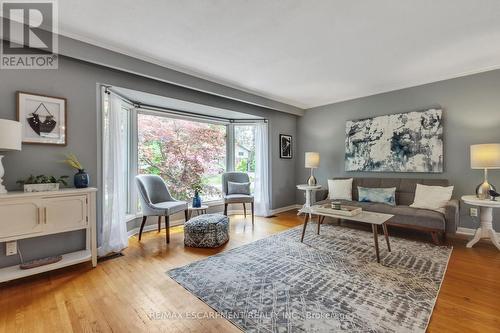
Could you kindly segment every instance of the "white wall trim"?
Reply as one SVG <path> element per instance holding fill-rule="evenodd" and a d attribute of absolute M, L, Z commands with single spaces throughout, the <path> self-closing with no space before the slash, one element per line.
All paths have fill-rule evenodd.
<path fill-rule="evenodd" d="M 459 234 L 463 235 L 472 236 L 475 234 L 476 231 L 477 230 L 472 228 L 458 227 L 456 233 Z M 500 237 L 500 232 L 496 232 L 497 236 Z"/>
<path fill-rule="evenodd" d="M 150 231 L 157 230 L 157 223 L 152 223 L 154 224 L 145 225 L 143 231 L 144 232 L 146 232 Z M 170 223 L 170 227 L 176 226 L 184 224 L 184 219 L 177 219 L 175 220 L 171 220 Z M 141 227 L 137 227 L 137 228 L 132 229 L 127 232 L 129 238 L 130 237 L 139 234 L 140 228 Z M 162 228 L 164 228 L 164 221 L 162 218 Z"/>
<path fill-rule="evenodd" d="M 287 211 L 301 208 L 303 205 L 291 205 L 271 210 L 271 215 L 273 215 Z M 170 227 L 182 225 L 184 224 L 184 219 L 176 219 L 170 221 Z M 157 224 L 155 223 L 144 226 L 143 232 L 157 230 Z M 139 234 L 140 227 L 132 229 L 128 231 L 128 237 L 130 237 Z M 241 215 L 244 213 L 242 209 L 238 210 L 228 210 L 228 215 Z M 250 217 L 251 211 L 247 209 L 247 217 Z"/>
<path fill-rule="evenodd" d="M 272 210 L 271 211 L 271 215 L 273 215 L 288 211 L 296 209 L 300 209 L 302 206 L 303 205 L 295 204 L 293 205 L 287 206 L 279 208 Z"/>

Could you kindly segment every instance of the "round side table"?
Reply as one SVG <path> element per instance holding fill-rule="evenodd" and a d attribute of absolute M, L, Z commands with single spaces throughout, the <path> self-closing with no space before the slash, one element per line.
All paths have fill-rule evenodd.
<path fill-rule="evenodd" d="M 188 206 L 189 219 L 191 219 L 193 212 L 196 212 L 197 215 L 205 214 L 207 213 L 208 205 L 201 205 L 200 207 L 196 207 Z"/>
<path fill-rule="evenodd" d="M 301 185 L 297 185 L 297 189 L 305 191 L 306 196 L 306 200 L 304 205 L 303 205 L 302 209 L 300 209 L 297 215 L 301 215 L 299 214 L 304 213 L 311 215 L 311 209 L 310 211 L 311 205 L 311 198 L 313 191 L 321 189 L 322 185 L 315 185 L 313 186 L 305 184 L 299 184 Z"/>
<path fill-rule="evenodd" d="M 474 236 L 472 240 L 467 243 L 467 248 L 470 248 L 477 243 L 480 239 L 485 238 L 489 238 L 494 245 L 500 250 L 500 243 L 498 239 L 495 231 L 492 226 L 493 214 L 493 208 L 500 208 L 500 201 L 493 201 L 486 199 L 480 199 L 472 195 L 468 195 L 461 198 L 465 203 L 471 205 L 478 206 L 480 210 L 480 227 L 476 231 Z"/>

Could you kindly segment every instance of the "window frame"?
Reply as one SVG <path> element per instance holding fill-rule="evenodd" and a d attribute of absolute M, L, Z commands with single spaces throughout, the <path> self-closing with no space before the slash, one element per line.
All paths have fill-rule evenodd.
<path fill-rule="evenodd" d="M 141 114 L 163 117 L 173 119 L 177 119 L 221 125 L 222 124 L 226 126 L 226 172 L 235 171 L 235 126 L 254 126 L 260 121 L 266 120 L 246 121 L 234 121 L 212 120 L 189 115 L 175 114 L 169 112 L 146 109 L 131 103 L 126 103 L 129 111 L 129 175 L 128 180 L 129 192 L 126 219 L 127 222 L 142 216 L 138 203 L 139 199 L 137 189 L 135 185 L 135 178 L 138 174 L 139 169 L 138 164 L 138 115 Z M 223 198 L 203 202 L 210 207 L 223 204 Z"/>

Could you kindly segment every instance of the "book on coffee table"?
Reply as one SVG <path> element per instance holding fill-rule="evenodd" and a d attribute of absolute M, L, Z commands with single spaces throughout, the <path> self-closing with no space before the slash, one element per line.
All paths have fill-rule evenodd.
<path fill-rule="evenodd" d="M 340 205 L 340 209 L 338 209 L 332 208 L 332 204 L 328 203 L 330 204 L 317 205 L 312 207 L 313 212 L 336 215 L 349 216 L 354 216 L 359 214 L 363 211 L 361 207 L 350 206 L 346 205 Z"/>

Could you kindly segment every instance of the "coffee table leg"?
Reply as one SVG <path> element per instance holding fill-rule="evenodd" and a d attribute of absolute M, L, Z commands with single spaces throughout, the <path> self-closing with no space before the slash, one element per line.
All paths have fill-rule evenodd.
<path fill-rule="evenodd" d="M 386 223 L 383 223 L 382 226 L 385 238 L 387 245 L 388 251 L 391 252 L 391 250 L 389 238 L 387 227 Z"/>
<path fill-rule="evenodd" d="M 309 214 L 305 214 L 303 229 L 301 238 L 301 242 L 303 242 L 304 237 L 307 225 L 309 218 Z"/>
<path fill-rule="evenodd" d="M 317 232 L 318 236 L 320 234 L 320 230 L 321 220 L 322 217 L 319 215 L 318 214 L 318 219 Z"/>
<path fill-rule="evenodd" d="M 372 223 L 372 228 L 374 240 L 375 248 L 376 252 L 377 262 L 380 263 L 379 247 L 378 244 L 378 229 L 377 225 L 373 224 Z"/>

